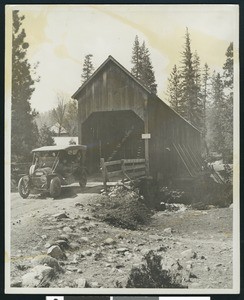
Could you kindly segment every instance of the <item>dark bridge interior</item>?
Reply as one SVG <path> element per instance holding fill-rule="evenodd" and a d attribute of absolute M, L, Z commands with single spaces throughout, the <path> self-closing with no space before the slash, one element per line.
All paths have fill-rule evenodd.
<path fill-rule="evenodd" d="M 92 113 L 86 121 L 82 125 L 82 144 L 88 145 L 87 156 L 87 163 L 90 173 L 98 171 L 100 164 L 100 158 L 104 158 L 106 161 L 110 161 L 125 158 L 144 158 L 144 142 L 141 138 L 141 135 L 144 131 L 144 122 L 132 111 L 112 111 L 108 112 L 98 112 Z"/>

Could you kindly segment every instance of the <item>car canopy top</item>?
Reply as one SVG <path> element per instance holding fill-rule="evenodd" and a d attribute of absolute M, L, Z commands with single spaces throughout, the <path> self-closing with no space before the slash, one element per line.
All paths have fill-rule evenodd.
<path fill-rule="evenodd" d="M 85 151 L 87 148 L 87 146 L 83 145 L 68 145 L 60 146 L 54 145 L 56 146 L 46 146 L 38 148 L 32 150 L 32 153 L 37 152 L 43 152 L 54 151 L 71 150 L 80 150 Z"/>

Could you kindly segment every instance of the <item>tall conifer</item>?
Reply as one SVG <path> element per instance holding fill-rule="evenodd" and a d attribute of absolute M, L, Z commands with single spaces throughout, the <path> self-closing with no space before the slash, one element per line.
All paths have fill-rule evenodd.
<path fill-rule="evenodd" d="M 27 160 L 30 156 L 30 151 L 36 146 L 38 138 L 38 130 L 34 119 L 37 113 L 31 109 L 30 100 L 35 88 L 35 83 L 40 79 L 35 77 L 36 66 L 32 66 L 29 62 L 27 56 L 27 51 L 30 45 L 25 41 L 26 37 L 25 29 L 23 27 L 23 21 L 25 17 L 20 15 L 18 10 L 13 11 L 12 44 L 12 105 L 11 128 L 11 154 L 13 160 Z"/>

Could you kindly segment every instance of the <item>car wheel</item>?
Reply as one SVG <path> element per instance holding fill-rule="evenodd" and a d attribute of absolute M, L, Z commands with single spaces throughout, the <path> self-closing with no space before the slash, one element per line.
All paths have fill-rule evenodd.
<path fill-rule="evenodd" d="M 50 193 L 51 197 L 56 198 L 60 195 L 61 191 L 61 182 L 59 178 L 57 177 L 55 177 L 51 179 L 50 184 Z"/>
<path fill-rule="evenodd" d="M 28 176 L 22 176 L 24 177 L 20 178 L 18 185 L 18 191 L 20 195 L 23 199 L 25 199 L 29 196 L 30 192 L 30 188 L 29 186 L 30 184 Z"/>
<path fill-rule="evenodd" d="M 83 188 L 86 186 L 87 182 L 87 174 L 85 170 L 84 169 L 81 173 L 79 183 L 80 187 Z"/>

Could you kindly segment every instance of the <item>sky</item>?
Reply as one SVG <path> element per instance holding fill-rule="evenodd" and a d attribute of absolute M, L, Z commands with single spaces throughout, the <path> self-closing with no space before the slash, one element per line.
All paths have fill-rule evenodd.
<path fill-rule="evenodd" d="M 11 10 L 18 9 L 25 17 L 23 24 L 27 35 L 26 40 L 30 45 L 28 52 L 28 59 L 33 64 L 38 63 L 37 73 L 40 77 L 31 99 L 31 106 L 41 113 L 57 106 L 57 93 L 63 93 L 70 97 L 80 87 L 83 61 L 86 54 L 93 54 L 93 64 L 96 70 L 110 54 L 130 71 L 132 66 L 131 64 L 132 46 L 136 35 L 138 35 L 140 42 L 145 41 L 151 55 L 151 59 L 158 87 L 158 96 L 164 100 L 168 77 L 174 64 L 179 65 L 185 41 L 184 37 L 187 26 L 191 37 L 192 52 L 197 51 L 200 57 L 202 66 L 207 62 L 211 69 L 221 70 L 225 60 L 225 52 L 230 42 L 234 41 L 234 50 L 238 53 L 238 11 L 237 6 L 231 5 L 61 5 L 23 5 L 21 6 L 8 6 L 6 10 L 7 21 L 6 25 L 7 33 L 11 38 Z M 7 53 L 12 52 L 7 42 Z"/>

